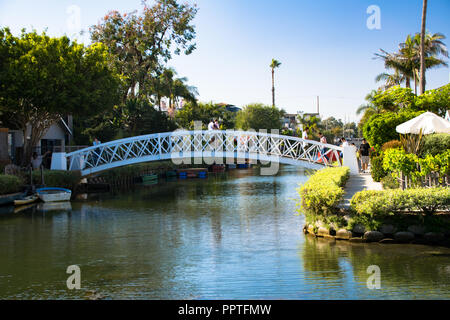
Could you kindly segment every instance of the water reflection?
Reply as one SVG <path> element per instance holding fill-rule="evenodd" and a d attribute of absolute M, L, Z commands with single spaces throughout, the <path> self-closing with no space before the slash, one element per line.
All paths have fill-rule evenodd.
<path fill-rule="evenodd" d="M 449 277 L 450 253 L 448 249 L 417 246 L 405 246 L 357 245 L 344 242 L 332 242 L 303 236 L 301 232 L 303 218 L 295 215 L 295 186 L 306 179 L 303 169 L 284 167 L 278 176 L 257 176 L 253 170 L 237 170 L 227 174 L 210 174 L 206 180 L 162 181 L 156 186 L 138 186 L 129 190 L 116 190 L 107 194 L 90 195 L 87 200 L 72 202 L 70 207 L 51 208 L 41 205 L 34 205 L 19 212 L 7 211 L 0 215 L 0 298 L 86 298 L 87 290 L 95 290 L 110 299 L 133 298 L 142 299 L 292 299 L 441 298 L 449 298 Z M 82 272 L 82 291 L 70 291 L 65 288 L 66 268 L 72 264 L 80 265 Z M 366 268 L 373 264 L 379 265 L 382 273 L 382 290 L 368 290 L 365 284 L 367 279 Z"/>
<path fill-rule="evenodd" d="M 446 248 L 415 245 L 358 244 L 306 236 L 304 244 L 299 251 L 306 273 L 306 278 L 311 285 L 318 284 L 334 289 L 329 292 L 328 298 L 347 299 L 352 299 L 356 296 L 366 298 L 398 299 L 403 298 L 438 299 L 450 299 L 450 249 Z M 368 290 L 366 284 L 369 275 L 366 269 L 372 265 L 380 266 L 382 290 Z M 338 295 L 334 290 L 338 287 Z"/>

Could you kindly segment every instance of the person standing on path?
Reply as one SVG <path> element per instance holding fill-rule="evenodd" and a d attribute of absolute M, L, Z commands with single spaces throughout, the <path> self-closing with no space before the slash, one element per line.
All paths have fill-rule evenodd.
<path fill-rule="evenodd" d="M 366 140 L 367 139 L 363 139 L 363 142 L 360 147 L 361 162 L 362 172 L 364 172 L 369 169 L 368 168 L 369 163 L 370 159 L 370 146 Z"/>

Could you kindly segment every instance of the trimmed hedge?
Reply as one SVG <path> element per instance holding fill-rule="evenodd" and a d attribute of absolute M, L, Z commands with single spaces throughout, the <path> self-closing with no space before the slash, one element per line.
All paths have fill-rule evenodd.
<path fill-rule="evenodd" d="M 307 182 L 297 189 L 300 199 L 297 204 L 299 213 L 304 213 L 308 221 L 316 221 L 318 217 L 328 217 L 336 213 L 338 204 L 342 201 L 344 193 L 343 187 L 348 179 L 350 171 L 349 167 L 339 167 L 337 168 L 328 168 L 318 171 L 313 175 L 309 179 Z"/>
<path fill-rule="evenodd" d="M 425 214 L 430 215 L 434 213 L 438 210 L 446 210 L 450 209 L 450 188 L 441 187 L 435 188 L 423 188 L 400 190 L 400 189 L 376 191 L 372 190 L 361 191 L 355 194 L 351 200 L 351 209 L 358 215 L 365 215 L 370 217 L 391 215 L 405 211 L 421 211 Z"/>
<path fill-rule="evenodd" d="M 51 187 L 59 187 L 74 190 L 76 186 L 80 183 L 81 179 L 81 175 L 79 171 L 71 171 L 49 170 L 44 170 L 44 182 L 46 186 Z M 33 183 L 38 185 L 41 184 L 41 172 L 37 170 L 32 172 Z"/>
<path fill-rule="evenodd" d="M 21 189 L 23 185 L 23 181 L 18 177 L 13 175 L 5 175 L 1 174 L 0 177 L 0 195 L 2 195 L 20 192 Z"/>

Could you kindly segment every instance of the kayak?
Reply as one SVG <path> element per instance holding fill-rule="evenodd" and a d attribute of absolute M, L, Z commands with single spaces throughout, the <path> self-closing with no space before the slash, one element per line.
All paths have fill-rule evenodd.
<path fill-rule="evenodd" d="M 36 195 L 32 195 L 27 197 L 21 198 L 23 199 L 14 200 L 14 205 L 18 206 L 19 205 L 24 205 L 32 203 L 39 199 L 40 198 Z"/>
<path fill-rule="evenodd" d="M 0 205 L 5 205 L 14 203 L 14 201 L 22 198 L 26 196 L 27 192 L 21 192 L 17 193 L 4 195 L 0 195 Z"/>

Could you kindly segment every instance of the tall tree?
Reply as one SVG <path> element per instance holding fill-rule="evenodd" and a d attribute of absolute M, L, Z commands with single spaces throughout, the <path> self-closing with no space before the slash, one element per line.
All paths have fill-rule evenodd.
<path fill-rule="evenodd" d="M 250 129 L 257 130 L 264 129 L 268 130 L 275 129 L 281 129 L 282 124 L 281 119 L 285 113 L 285 111 L 272 106 L 266 106 L 262 104 L 257 103 L 245 106 L 242 110 L 237 113 L 236 120 L 236 128 L 246 130 Z"/>
<path fill-rule="evenodd" d="M 129 96 L 133 97 L 137 94 L 144 97 L 152 87 L 144 80 L 159 69 L 160 65 L 170 60 L 173 54 L 179 54 L 183 51 L 187 55 L 193 52 L 196 46 L 193 42 L 196 35 L 195 28 L 191 23 L 197 12 L 196 5 L 180 4 L 175 0 L 155 0 L 154 5 L 148 6 L 144 0 L 144 7 L 141 13 L 134 12 L 123 15 L 116 11 L 109 12 L 99 24 L 91 28 L 91 37 L 93 42 L 102 42 L 107 46 L 125 81 L 125 85 L 122 91 L 122 104 L 126 101 Z M 139 91 L 135 92 L 136 86 L 139 86 Z"/>
<path fill-rule="evenodd" d="M 409 34 L 404 42 L 399 44 L 399 51 L 394 53 L 389 53 L 380 48 L 380 53 L 376 53 L 375 58 L 383 59 L 386 69 L 392 69 L 395 71 L 393 75 L 383 73 L 377 76 L 376 81 L 384 79 L 387 82 L 383 89 L 388 89 L 392 86 L 388 83 L 395 81 L 405 82 L 407 88 L 412 88 L 410 83 L 413 78 L 415 91 L 417 94 L 417 83 L 421 77 L 420 73 L 421 47 L 421 34 L 417 33 L 413 36 Z M 432 34 L 426 32 L 424 42 L 425 52 L 424 56 L 426 69 L 447 66 L 447 63 L 440 56 L 448 57 L 448 52 L 446 47 L 442 40 L 445 39 L 445 35 L 438 33 Z"/>
<path fill-rule="evenodd" d="M 24 29 L 19 37 L 12 35 L 9 28 L 0 29 L 0 109 L 3 117 L 9 118 L 9 123 L 14 123 L 18 129 L 23 130 L 24 142 L 24 165 L 30 160 L 33 147 L 37 145 L 45 132 L 63 116 L 70 114 L 76 116 L 80 114 L 88 115 L 98 113 L 111 108 L 117 103 L 119 77 L 110 64 L 110 59 L 106 47 L 100 43 L 95 43 L 88 47 L 70 41 L 67 37 L 51 38 L 44 33 L 38 35 L 36 31 L 27 34 Z"/>
<path fill-rule="evenodd" d="M 421 32 L 420 53 L 420 94 L 423 94 L 425 91 L 425 73 L 426 69 L 425 62 L 425 42 L 426 22 L 427 4 L 427 0 L 423 0 L 422 20 L 421 25 Z"/>
<path fill-rule="evenodd" d="M 275 69 L 280 67 L 281 64 L 282 63 L 274 59 L 272 59 L 272 61 L 270 65 L 271 70 L 272 74 L 272 106 L 275 107 L 275 92 L 274 77 L 274 73 Z"/>

